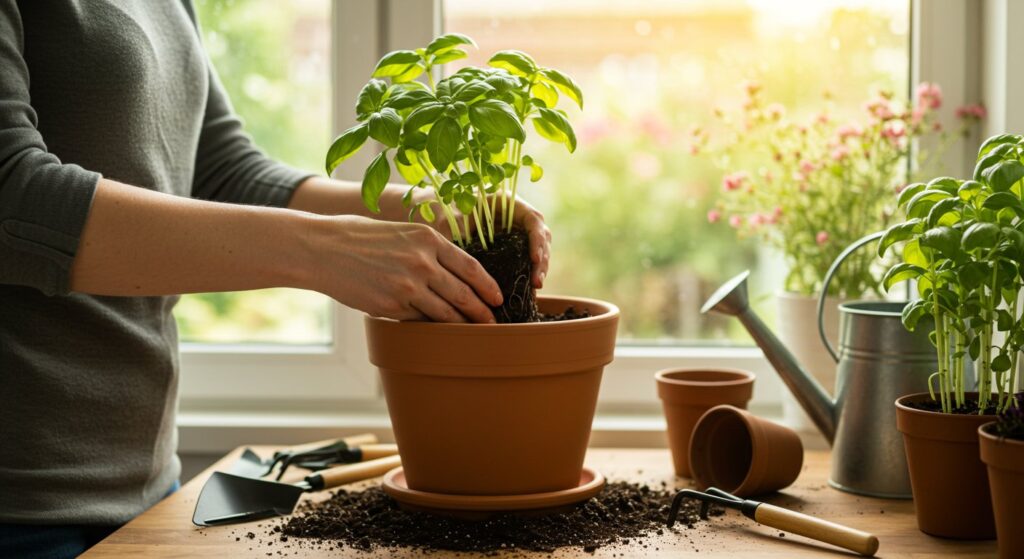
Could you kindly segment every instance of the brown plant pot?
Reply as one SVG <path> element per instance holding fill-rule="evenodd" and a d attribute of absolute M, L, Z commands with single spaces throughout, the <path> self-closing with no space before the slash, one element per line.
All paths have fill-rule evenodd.
<path fill-rule="evenodd" d="M 798 434 L 789 428 L 755 416 L 747 411 L 728 405 L 721 405 L 711 409 L 701 416 L 693 431 L 690 447 L 690 463 L 694 479 L 700 489 L 715 487 L 741 497 L 745 497 L 780 490 L 792 484 L 798 478 L 803 462 L 803 446 Z"/>
<path fill-rule="evenodd" d="M 667 434 L 675 471 L 678 476 L 691 477 L 689 454 L 691 433 L 698 420 L 708 409 L 721 404 L 728 404 L 744 409 L 752 396 L 754 374 L 741 370 L 721 368 L 685 368 L 662 370 L 655 374 L 658 395 L 662 402 L 667 424 Z"/>
<path fill-rule="evenodd" d="M 981 461 L 986 464 L 993 508 L 994 512 L 1000 559 L 1007 559 L 1024 557 L 1024 490 L 1024 441 L 1002 438 L 987 431 L 995 423 L 988 423 L 978 429 Z"/>
<path fill-rule="evenodd" d="M 566 321 L 492 325 L 406 322 L 370 317 L 365 319 L 370 361 L 379 368 L 385 397 L 409 488 L 441 494 L 488 495 L 531 494 L 569 489 L 578 486 L 603 370 L 613 359 L 619 310 L 613 305 L 589 298 L 538 297 L 539 311 L 556 315 L 572 305 L 579 311 L 589 311 L 591 317 Z"/>
<path fill-rule="evenodd" d="M 970 414 L 949 414 L 913 408 L 909 405 L 932 400 L 928 392 L 902 396 L 896 400 L 898 430 L 903 434 L 911 484 L 919 530 L 934 536 L 961 539 L 994 539 L 995 525 L 986 470 L 979 456 L 978 428 L 983 424 L 994 420 L 995 416 Z M 968 393 L 968 399 L 977 399 L 977 393 Z"/>

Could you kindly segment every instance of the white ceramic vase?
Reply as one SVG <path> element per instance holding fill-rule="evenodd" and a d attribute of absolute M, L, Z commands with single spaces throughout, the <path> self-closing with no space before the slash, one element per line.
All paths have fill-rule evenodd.
<path fill-rule="evenodd" d="M 805 369 L 813 375 L 829 394 L 834 395 L 836 379 L 836 363 L 825 348 L 819 336 L 817 325 L 817 311 L 818 297 L 788 292 L 777 293 L 777 329 L 778 337 Z M 788 388 L 783 395 L 783 420 L 786 425 L 803 434 L 812 435 L 818 431 L 810 418 L 804 411 Z M 834 347 L 838 347 L 839 323 L 838 305 L 843 301 L 835 297 L 826 297 L 824 312 L 824 327 L 826 335 Z"/>

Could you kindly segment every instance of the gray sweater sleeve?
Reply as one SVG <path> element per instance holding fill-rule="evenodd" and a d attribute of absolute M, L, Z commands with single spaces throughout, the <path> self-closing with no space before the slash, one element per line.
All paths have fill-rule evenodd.
<path fill-rule="evenodd" d="M 196 198 L 253 205 L 286 206 L 299 183 L 314 174 L 300 171 L 271 160 L 255 147 L 249 136 L 244 132 L 242 123 L 235 113 L 213 66 L 207 58 L 209 73 L 209 90 L 196 161 L 192 195 Z M 199 27 L 191 0 L 186 0 L 185 6 L 198 32 Z"/>
<path fill-rule="evenodd" d="M 37 116 L 30 103 L 28 69 L 23 56 L 24 36 L 19 10 L 14 0 L 0 0 L 0 283 L 34 287 L 49 295 L 68 293 L 70 269 L 100 175 L 72 164 L 64 164 L 48 150 L 37 128 Z"/>

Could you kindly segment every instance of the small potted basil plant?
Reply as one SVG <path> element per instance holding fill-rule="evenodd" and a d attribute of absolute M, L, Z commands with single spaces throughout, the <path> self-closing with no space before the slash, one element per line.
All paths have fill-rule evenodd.
<path fill-rule="evenodd" d="M 571 297 L 536 297 L 532 285 L 527 237 L 514 227 L 513 218 L 520 182 L 542 180 L 542 167 L 526 152 L 531 127 L 539 137 L 565 146 L 570 153 L 576 149 L 576 136 L 559 102 L 565 100 L 583 108 L 583 95 L 576 83 L 562 72 L 541 66 L 524 52 L 508 50 L 493 54 L 487 67 L 466 66 L 438 80 L 434 71 L 466 56 L 475 43 L 463 34 L 446 34 L 420 49 L 390 52 L 380 60 L 355 104 L 358 124 L 339 135 L 326 155 L 329 174 L 372 138 L 382 148 L 364 172 L 361 198 L 371 211 L 379 211 L 378 202 L 394 167 L 410 186 L 405 199 L 411 214 L 430 222 L 442 218 L 451 231 L 452 241 L 480 261 L 501 287 L 505 303 L 494 311 L 498 324 L 449 324 L 365 318 L 370 360 L 379 368 L 395 435 L 403 460 L 404 475 L 409 488 L 445 494 L 506 495 L 566 490 L 579 483 L 603 367 L 612 360 L 619 309 L 607 302 Z M 553 321 L 543 317 L 564 314 L 571 306 L 579 318 Z"/>
<path fill-rule="evenodd" d="M 921 298 L 905 306 L 902 319 L 905 327 L 912 330 L 927 322 L 936 352 L 938 370 L 929 378 L 929 392 L 904 396 L 897 401 L 897 427 L 903 433 L 920 530 L 933 535 L 967 539 L 991 539 L 996 533 L 985 467 L 979 457 L 978 428 L 1016 404 L 1012 395 L 1017 385 L 1018 356 L 1024 344 L 1024 324 L 1018 304 L 1024 261 L 1024 205 L 1021 180 L 1024 176 L 1024 138 L 1018 135 L 1002 135 L 989 138 L 981 147 L 972 181 L 945 177 L 910 185 L 899 194 L 898 203 L 908 219 L 889 228 L 879 245 L 880 256 L 895 243 L 903 242 L 901 262 L 890 268 L 882 280 L 886 289 L 906 280 L 915 280 Z M 976 371 L 976 383 L 972 380 L 971 362 Z"/>
<path fill-rule="evenodd" d="M 995 422 L 985 424 L 979 430 L 982 460 L 987 467 L 995 517 L 1000 559 L 1006 559 L 1024 557 L 1024 509 L 1020 506 L 1024 499 L 1024 393 L 1017 393 L 1012 404 L 1003 411 Z"/>

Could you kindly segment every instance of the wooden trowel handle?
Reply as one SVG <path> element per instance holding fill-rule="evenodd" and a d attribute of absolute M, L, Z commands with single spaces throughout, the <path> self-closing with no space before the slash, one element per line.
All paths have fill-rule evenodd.
<path fill-rule="evenodd" d="M 306 477 L 306 482 L 310 484 L 311 490 L 318 490 L 327 489 L 350 483 L 380 476 L 401 465 L 400 455 L 393 455 L 362 462 L 335 467 L 312 474 Z"/>
<path fill-rule="evenodd" d="M 396 444 L 364 444 L 357 447 L 360 454 L 360 461 L 367 461 L 398 454 L 398 448 Z"/>
<path fill-rule="evenodd" d="M 762 502 L 754 512 L 754 520 L 764 525 L 803 536 L 847 549 L 866 556 L 872 556 L 878 551 L 879 543 L 876 536 L 845 526 Z"/>
<path fill-rule="evenodd" d="M 293 453 L 301 453 L 313 450 L 333 444 L 340 440 L 345 442 L 349 448 L 378 443 L 378 439 L 375 435 L 368 433 L 349 436 L 339 439 L 335 438 L 307 443 L 292 447 L 282 450 Z"/>

